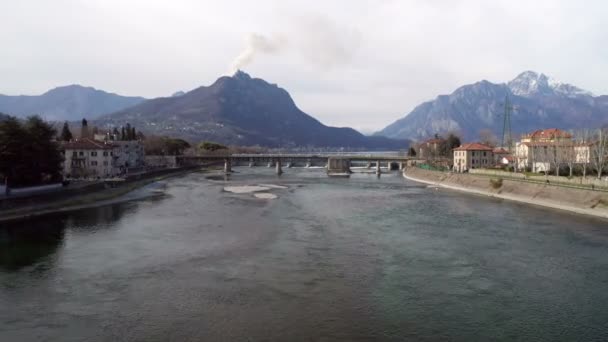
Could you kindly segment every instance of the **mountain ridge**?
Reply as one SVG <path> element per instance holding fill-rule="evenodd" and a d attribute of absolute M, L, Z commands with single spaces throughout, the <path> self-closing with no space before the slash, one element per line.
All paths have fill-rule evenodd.
<path fill-rule="evenodd" d="M 382 137 L 367 137 L 351 128 L 342 128 L 325 126 L 318 120 L 299 109 L 287 91 L 277 85 L 258 78 L 254 78 L 242 71 L 238 71 L 232 76 L 222 76 L 210 85 L 199 87 L 177 97 L 160 98 L 149 100 L 129 108 L 103 116 L 98 120 L 101 125 L 117 126 L 129 123 L 146 132 L 185 138 L 195 141 L 208 140 L 226 144 L 249 146 L 258 145 L 269 147 L 329 147 L 374 148 L 406 148 L 408 143 Z"/>
<path fill-rule="evenodd" d="M 543 74 L 532 71 L 524 71 L 511 81 L 504 83 L 494 83 L 484 80 L 471 84 L 460 86 L 450 94 L 437 96 L 434 100 L 424 102 L 413 109 L 410 113 L 375 133 L 378 136 L 419 140 L 438 134 L 453 132 L 459 133 L 467 140 L 474 140 L 481 129 L 489 129 L 499 137 L 502 133 L 502 128 L 505 97 L 507 96 L 516 109 L 511 113 L 512 130 L 516 139 L 518 135 L 538 128 L 553 127 L 566 129 L 597 125 L 608 122 L 608 96 L 600 96 L 594 97 L 592 93 L 570 84 L 557 81 Z"/>
<path fill-rule="evenodd" d="M 75 121 L 85 117 L 91 119 L 97 118 L 102 115 L 126 108 L 146 100 L 144 97 L 124 96 L 90 87 L 76 84 L 61 86 L 51 89 L 40 95 L 19 95 L 13 96 L 0 94 L 0 112 L 20 117 L 24 117 L 32 115 L 39 115 L 48 120 L 55 121 Z"/>

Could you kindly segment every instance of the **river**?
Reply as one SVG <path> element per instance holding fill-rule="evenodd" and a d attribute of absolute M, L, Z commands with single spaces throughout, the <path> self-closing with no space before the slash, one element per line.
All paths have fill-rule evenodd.
<path fill-rule="evenodd" d="M 517 203 L 434 189 L 405 180 L 397 172 L 383 175 L 355 174 L 349 179 L 328 179 L 321 170 L 289 169 L 279 178 L 266 168 L 238 168 L 228 181 L 198 172 L 156 183 L 131 194 L 131 201 L 7 224 L 0 227 L 0 341 L 302 341 L 321 340 L 444 341 L 607 341 L 608 335 L 608 222 Z M 269 189 L 278 199 L 256 199 L 251 193 L 237 194 L 223 191 L 224 186 L 271 184 L 288 187 Z"/>

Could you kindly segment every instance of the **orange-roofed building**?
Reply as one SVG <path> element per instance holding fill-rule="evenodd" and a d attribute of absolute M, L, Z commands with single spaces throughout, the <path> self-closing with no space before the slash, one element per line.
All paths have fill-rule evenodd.
<path fill-rule="evenodd" d="M 493 166 L 494 162 L 493 148 L 489 146 L 479 143 L 467 143 L 469 144 L 464 144 L 458 147 L 453 150 L 454 162 L 453 170 L 456 172 L 465 172 L 471 169 L 480 168 L 485 168 Z"/>
<path fill-rule="evenodd" d="M 572 140 L 572 135 L 565 131 L 555 128 L 550 128 L 548 129 L 537 130 L 528 134 L 524 135 L 521 140 L 522 143 L 527 142 L 532 142 L 530 143 L 539 142 L 550 143 L 565 140 Z"/>

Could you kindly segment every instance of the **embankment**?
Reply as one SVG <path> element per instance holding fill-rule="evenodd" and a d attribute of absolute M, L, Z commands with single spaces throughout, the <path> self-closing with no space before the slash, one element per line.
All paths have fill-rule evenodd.
<path fill-rule="evenodd" d="M 476 194 L 548 207 L 597 217 L 608 218 L 608 192 L 604 192 L 525 182 L 470 174 L 463 174 L 424 170 L 416 167 L 404 170 L 404 177 L 411 180 L 449 189 L 467 192 Z"/>
<path fill-rule="evenodd" d="M 134 175 L 128 178 L 123 182 L 118 183 L 111 187 L 104 186 L 104 183 L 100 182 L 84 188 L 72 189 L 67 189 L 62 192 L 33 197 L 24 199 L 22 198 L 12 200 L 8 199 L 3 200 L 0 209 L 0 223 L 55 213 L 71 211 L 103 205 L 147 184 L 169 177 L 175 176 L 202 169 L 198 166 L 194 166 L 175 169 L 167 169 L 154 171 L 144 174 Z"/>

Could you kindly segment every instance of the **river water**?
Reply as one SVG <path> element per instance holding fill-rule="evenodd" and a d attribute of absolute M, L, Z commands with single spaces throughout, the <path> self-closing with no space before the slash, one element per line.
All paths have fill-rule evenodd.
<path fill-rule="evenodd" d="M 430 188 L 404 179 L 396 173 L 381 175 L 354 174 L 350 179 L 329 179 L 319 170 L 289 169 L 279 178 L 266 168 L 238 168 L 228 181 L 198 173 L 163 181 L 133 193 L 129 202 L 8 224 L 0 228 L 0 341 L 309 341 L 313 340 L 528 341 L 608 341 L 608 222 L 530 206 Z M 278 199 L 256 199 L 251 193 L 237 194 L 222 191 L 225 185 L 281 184 L 288 188 L 270 190 Z"/>

